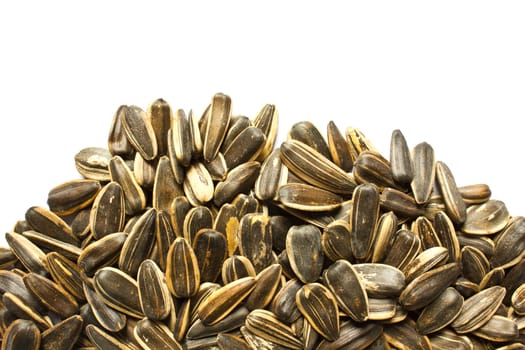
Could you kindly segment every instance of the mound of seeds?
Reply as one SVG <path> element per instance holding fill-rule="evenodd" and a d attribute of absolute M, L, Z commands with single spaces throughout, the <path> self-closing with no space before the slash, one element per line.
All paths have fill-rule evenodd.
<path fill-rule="evenodd" d="M 267 105 L 252 119 L 231 113 L 231 99 L 223 94 L 216 94 L 202 116 L 173 109 L 159 98 L 145 111 L 135 106 L 120 106 L 110 127 L 108 148 L 85 148 L 75 156 L 75 165 L 82 177 L 59 185 L 49 191 L 48 208 L 33 206 L 6 236 L 9 248 L 0 248 L 0 321 L 1 349 L 314 349 L 524 349 L 525 339 L 525 217 L 511 217 L 502 201 L 492 199 L 489 187 L 481 183 L 458 188 L 447 164 L 436 160 L 433 148 L 425 141 L 410 148 L 399 129 L 392 133 L 389 160 L 378 152 L 362 132 L 349 126 L 343 135 L 333 122 L 328 123 L 326 137 L 310 122 L 299 122 L 289 130 L 287 141 L 274 149 L 279 115 L 274 105 Z"/>

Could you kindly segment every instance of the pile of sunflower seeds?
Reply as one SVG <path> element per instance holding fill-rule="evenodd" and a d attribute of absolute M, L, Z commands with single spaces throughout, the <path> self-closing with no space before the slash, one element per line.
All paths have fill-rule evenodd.
<path fill-rule="evenodd" d="M 350 127 L 342 134 L 333 122 L 328 123 L 326 139 L 311 122 L 299 122 L 289 130 L 287 140 L 274 150 L 279 115 L 274 105 L 265 105 L 254 119 L 231 114 L 231 97 L 217 93 L 202 116 L 173 110 L 162 98 L 153 102 L 146 111 L 136 106 L 120 106 L 110 127 L 108 148 L 85 148 L 75 156 L 75 165 L 82 177 L 51 188 L 47 207 L 31 207 L 6 236 L 9 248 L 0 248 L 0 323 L 1 349 L 321 349 L 525 349 L 525 217 L 511 217 L 503 202 L 491 198 L 490 187 L 481 183 L 458 188 L 447 164 L 436 160 L 433 148 L 424 141 L 411 149 L 399 129 L 392 133 L 389 160 L 380 154 L 360 130 Z"/>

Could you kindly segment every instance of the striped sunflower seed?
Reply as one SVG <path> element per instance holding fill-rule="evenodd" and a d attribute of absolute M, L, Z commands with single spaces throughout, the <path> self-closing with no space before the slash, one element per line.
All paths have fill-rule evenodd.
<path fill-rule="evenodd" d="M 300 288 L 296 295 L 296 303 L 299 310 L 304 317 L 317 332 L 329 341 L 335 341 L 339 336 L 340 331 L 339 322 L 339 314 L 336 300 L 328 288 L 318 283 L 308 283 Z"/>
<path fill-rule="evenodd" d="M 182 186 L 176 182 L 168 156 L 162 156 L 158 161 L 152 195 L 152 206 L 158 210 L 164 210 L 169 211 L 171 204 L 175 198 L 184 194 Z"/>
<path fill-rule="evenodd" d="M 308 146 L 314 149 L 328 159 L 331 160 L 330 152 L 327 144 L 322 135 L 312 122 L 304 121 L 293 124 L 288 133 L 288 140 L 296 140 L 303 143 Z"/>
<path fill-rule="evenodd" d="M 518 216 L 513 218 L 505 229 L 497 237 L 494 255 L 491 260 L 491 265 L 494 267 L 508 268 L 518 263 L 525 255 L 525 217 Z"/>
<path fill-rule="evenodd" d="M 6 330 L 3 336 L 2 343 L 2 350 L 15 350 L 19 349 L 38 350 L 41 344 L 41 333 L 35 324 L 29 320 L 18 319 L 11 323 L 11 324 Z"/>
<path fill-rule="evenodd" d="M 325 227 L 322 234 L 322 242 L 321 240 L 324 256 L 334 262 L 340 259 L 345 259 L 349 261 L 353 261 L 353 254 L 350 246 L 351 238 L 351 229 L 348 222 L 341 220 L 336 220 Z"/>
<path fill-rule="evenodd" d="M 466 206 L 457 186 L 451 171 L 445 163 L 441 161 L 437 161 L 435 169 L 435 175 L 445 204 L 446 212 L 454 223 L 461 224 L 465 222 L 466 218 Z"/>
<path fill-rule="evenodd" d="M 261 162 L 268 157 L 274 148 L 275 143 L 277 136 L 278 125 L 279 115 L 278 111 L 275 105 L 270 104 L 266 104 L 259 112 L 253 120 L 253 125 L 263 131 L 266 140 L 264 146 L 258 156 L 257 161 Z"/>
<path fill-rule="evenodd" d="M 405 278 L 403 273 L 395 267 L 389 265 L 377 263 L 363 263 L 351 265 L 355 269 L 361 280 L 369 297 L 385 298 L 398 297 L 405 287 Z"/>
<path fill-rule="evenodd" d="M 109 165 L 111 180 L 117 182 L 122 188 L 124 194 L 126 214 L 131 215 L 135 214 L 143 210 L 146 205 L 146 198 L 142 189 L 136 180 L 134 175 L 129 167 L 120 156 L 115 156 L 110 160 Z"/>
<path fill-rule="evenodd" d="M 251 261 L 256 273 L 271 265 L 272 261 L 272 235 L 270 230 L 269 221 L 270 218 L 266 215 L 261 215 L 251 213 L 253 214 L 246 214 L 240 221 L 238 233 L 239 245 L 240 253 Z"/>
<path fill-rule="evenodd" d="M 25 215 L 26 222 L 36 231 L 47 235 L 58 240 L 60 240 L 73 245 L 79 245 L 79 239 L 73 234 L 70 226 L 61 218 L 56 214 L 46 208 L 34 206 L 28 209 Z"/>
<path fill-rule="evenodd" d="M 192 145 L 189 121 L 183 109 L 178 109 L 174 114 L 171 123 L 173 142 L 175 153 L 176 158 L 181 165 L 185 167 L 189 166 L 192 158 Z"/>
<path fill-rule="evenodd" d="M 463 296 L 452 287 L 448 287 L 432 302 L 422 310 L 417 320 L 416 325 L 417 330 L 419 333 L 424 335 L 436 332 L 442 329 L 454 321 L 461 311 L 463 306 L 464 300 Z"/>
<path fill-rule="evenodd" d="M 392 132 L 390 147 L 390 160 L 392 171 L 392 176 L 395 181 L 401 184 L 410 184 L 414 175 L 410 153 L 405 137 L 400 130 L 397 129 Z"/>
<path fill-rule="evenodd" d="M 205 228 L 198 231 L 193 240 L 192 247 L 195 253 L 200 271 L 200 278 L 202 282 L 215 282 L 221 273 L 221 268 L 225 259 L 227 258 L 228 252 L 226 237 L 221 233 L 215 230 Z"/>
<path fill-rule="evenodd" d="M 280 187 L 278 191 L 278 199 L 286 206 L 295 209 L 305 211 L 328 211 L 336 209 L 340 206 L 343 201 L 343 198 L 336 194 L 307 184 L 291 183 Z"/>
<path fill-rule="evenodd" d="M 124 112 L 121 117 L 122 126 L 128 140 L 135 149 L 146 160 L 151 160 L 155 158 L 158 151 L 158 147 L 155 132 L 149 120 L 148 120 L 146 112 L 136 106 L 129 106 L 123 110 Z"/>
<path fill-rule="evenodd" d="M 387 187 L 396 189 L 400 186 L 397 185 L 392 177 L 392 173 L 390 163 L 382 156 L 378 153 L 370 151 L 363 151 L 354 162 L 354 171 L 353 173 L 357 182 L 362 184 L 369 183 L 373 183 L 381 189 Z"/>
<path fill-rule="evenodd" d="M 207 120 L 204 134 L 203 153 L 204 159 L 209 162 L 215 158 L 220 149 L 220 146 L 226 134 L 231 118 L 231 100 L 229 96 L 219 93 L 214 95 L 212 101 L 208 119 Z"/>
<path fill-rule="evenodd" d="M 167 154 L 167 133 L 170 127 L 172 115 L 172 110 L 168 102 L 160 98 L 151 103 L 148 107 L 147 112 L 147 118 L 151 125 L 154 132 L 157 143 L 158 151 L 158 155 L 162 156 Z"/>
<path fill-rule="evenodd" d="M 227 165 L 227 168 L 231 169 L 246 162 L 255 160 L 260 152 L 261 152 L 265 144 L 265 136 L 262 130 L 256 127 L 250 126 L 243 130 L 233 139 L 228 147 L 223 152 L 225 161 Z"/>
<path fill-rule="evenodd" d="M 327 126 L 327 135 L 328 147 L 332 161 L 338 166 L 342 169 L 347 172 L 351 172 L 353 167 L 353 162 L 352 157 L 350 153 L 350 149 L 344 137 L 333 121 L 330 121 Z"/>
<path fill-rule="evenodd" d="M 110 181 L 109 167 L 109 163 L 113 155 L 107 149 L 96 147 L 88 147 L 78 152 L 75 156 L 75 165 L 77 170 L 84 178 L 99 181 Z"/>
<path fill-rule="evenodd" d="M 260 167 L 260 162 L 251 161 L 240 165 L 235 168 L 230 170 L 225 180 L 217 183 L 213 195 L 213 203 L 219 207 L 225 203 L 230 202 L 240 193 L 249 193 L 259 175 Z"/>
<path fill-rule="evenodd" d="M 374 235 L 376 231 L 377 220 L 379 216 L 379 192 L 377 187 L 372 184 L 363 184 L 356 187 L 354 192 L 351 213 L 350 215 L 351 219 L 351 246 L 354 257 L 359 261 L 364 261 L 371 254 L 372 244 L 374 241 Z"/>
<path fill-rule="evenodd" d="M 166 271 L 166 282 L 171 293 L 178 298 L 187 298 L 196 294 L 199 288 L 200 282 L 200 272 L 196 256 L 193 250 L 189 244 L 184 238 L 178 237 L 172 244 L 168 252 Z"/>
<path fill-rule="evenodd" d="M 287 348 L 294 349 L 302 349 L 301 341 L 296 337 L 291 328 L 279 320 L 276 315 L 269 311 L 260 309 L 252 311 L 246 318 L 246 327 L 249 331 L 258 336 Z"/>
<path fill-rule="evenodd" d="M 149 320 L 156 321 L 162 320 L 169 316 L 171 309 L 171 295 L 167 286 L 163 273 L 158 266 L 153 260 L 147 259 L 142 262 L 139 268 L 137 277 L 138 291 L 141 309 L 144 314 Z"/>
<path fill-rule="evenodd" d="M 82 179 L 65 182 L 49 190 L 47 202 L 51 211 L 61 216 L 71 215 L 87 207 L 92 203 L 101 187 L 100 182 L 96 180 Z"/>
<path fill-rule="evenodd" d="M 104 186 L 95 199 L 90 213 L 89 228 L 95 239 L 100 239 L 109 234 L 122 231 L 125 224 L 125 208 L 124 193 L 122 187 L 116 182 L 110 182 Z"/>
<path fill-rule="evenodd" d="M 159 322 L 145 318 L 137 322 L 137 323 L 134 329 L 134 338 L 140 345 L 143 349 L 150 350 L 182 350 L 183 348 L 178 341 L 174 339 L 172 332 L 163 324 Z"/>
<path fill-rule="evenodd" d="M 355 350 L 367 348 L 368 349 L 373 349 L 370 347 L 383 333 L 383 328 L 380 324 L 372 323 L 368 323 L 362 326 L 360 325 L 356 325 L 351 322 L 346 322 L 341 325 L 339 338 L 332 342 L 325 340 L 327 339 L 322 340 L 317 348 L 319 350 L 333 350 L 342 349 Z M 386 346 L 382 348 L 388 349 Z"/>
<path fill-rule="evenodd" d="M 277 264 L 272 264 L 257 274 L 255 287 L 246 300 L 245 306 L 251 311 L 257 309 L 262 309 L 269 305 L 273 299 L 281 283 L 282 271 L 281 265 Z"/>
<path fill-rule="evenodd" d="M 41 333 L 41 345 L 40 349 L 45 350 L 71 350 L 80 336 L 82 330 L 83 320 L 81 316 L 77 315 L 74 315 L 54 325 L 48 329 Z"/>
<path fill-rule="evenodd" d="M 302 225 L 300 226 L 292 226 L 288 232 L 286 240 L 286 250 L 290 263 L 292 269 L 299 279 L 304 283 L 309 283 L 314 282 L 319 278 L 323 268 L 324 256 L 322 250 L 321 237 L 321 233 L 319 229 L 312 225 Z"/>
<path fill-rule="evenodd" d="M 19 261 L 28 271 L 37 273 L 43 275 L 47 275 L 48 268 L 45 257 L 45 253 L 28 239 L 22 235 L 14 232 L 6 232 L 5 237 L 6 241 L 13 253 L 18 259 Z"/>
<path fill-rule="evenodd" d="M 411 186 L 416 202 L 420 204 L 424 204 L 429 200 L 434 182 L 436 166 L 434 156 L 434 150 L 428 143 L 424 142 L 415 146 L 411 153 L 413 163 L 414 175 Z"/>
<path fill-rule="evenodd" d="M 221 272 L 222 280 L 223 284 L 227 284 L 244 277 L 255 277 L 256 273 L 252 263 L 249 259 L 243 256 L 233 255 L 224 261 Z"/>
<path fill-rule="evenodd" d="M 359 129 L 351 127 L 347 127 L 345 131 L 346 139 L 350 149 L 350 153 L 353 161 L 355 162 L 358 157 L 359 157 L 361 153 L 368 151 L 377 152 L 376 149 L 369 139 Z"/>

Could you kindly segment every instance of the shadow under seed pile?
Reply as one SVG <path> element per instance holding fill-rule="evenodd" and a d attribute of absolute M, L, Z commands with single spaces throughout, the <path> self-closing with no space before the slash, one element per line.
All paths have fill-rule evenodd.
<path fill-rule="evenodd" d="M 107 148 L 87 147 L 75 155 L 75 165 L 82 177 L 59 185 L 49 191 L 48 208 L 33 206 L 6 236 L 9 247 L 0 247 L 0 322 L 1 350 L 18 349 L 241 349 L 523 349 L 525 345 L 525 217 L 510 215 L 502 201 L 492 199 L 489 185 L 480 184 L 458 187 L 447 164 L 436 159 L 433 148 L 425 141 L 410 148 L 399 129 L 392 132 L 389 159 L 383 157 L 359 129 L 348 127 L 343 134 L 332 121 L 327 124 L 326 137 L 310 122 L 297 122 L 288 132 L 288 139 L 275 149 L 279 113 L 274 105 L 265 105 L 253 119 L 232 113 L 230 96 L 216 94 L 202 116 L 173 109 L 162 99 L 154 101 L 146 111 L 136 106 L 120 106 L 112 120 Z"/>

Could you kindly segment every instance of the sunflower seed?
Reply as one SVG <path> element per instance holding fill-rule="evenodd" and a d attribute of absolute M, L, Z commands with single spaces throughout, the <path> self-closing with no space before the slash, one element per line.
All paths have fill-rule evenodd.
<path fill-rule="evenodd" d="M 448 287 L 456 280 L 460 273 L 460 266 L 456 263 L 451 263 L 433 269 L 424 273 L 410 282 L 403 291 L 399 297 L 399 301 L 403 306 L 406 309 L 410 311 L 422 308 L 429 304 L 434 300 Z"/>
<path fill-rule="evenodd" d="M 240 253 L 251 261 L 257 274 L 272 263 L 272 237 L 269 224 L 269 217 L 265 215 L 253 214 L 246 214 L 240 221 L 238 233 L 239 245 Z"/>
<path fill-rule="evenodd" d="M 378 263 L 362 263 L 352 265 L 354 269 L 355 269 L 361 280 L 369 297 L 384 298 L 397 297 L 405 287 L 405 278 L 402 272 L 398 269 L 392 266 Z"/>
<path fill-rule="evenodd" d="M 493 342 L 504 342 L 511 341 L 518 338 L 519 333 L 518 328 L 516 323 L 509 318 L 497 315 L 494 315 L 484 324 L 479 328 L 474 331 L 473 330 L 473 334 L 483 339 L 486 339 Z"/>
<path fill-rule="evenodd" d="M 479 292 L 466 300 L 465 301 L 461 312 L 455 320 L 453 321 L 452 326 L 456 332 L 461 334 L 471 332 L 479 328 L 489 320 L 494 315 L 501 303 L 505 295 L 505 289 L 500 286 L 494 286 Z"/>
<path fill-rule="evenodd" d="M 249 127 L 253 127 L 252 123 L 248 117 L 244 116 L 232 116 L 230 122 L 229 126 L 220 148 L 220 153 L 224 153 L 230 146 L 237 136 L 247 128 Z"/>
<path fill-rule="evenodd" d="M 109 168 L 109 163 L 113 155 L 106 149 L 95 147 L 88 147 L 78 152 L 75 156 L 75 165 L 78 172 L 87 179 L 102 181 L 110 181 Z"/>
<path fill-rule="evenodd" d="M 309 283 L 300 288 L 296 295 L 296 303 L 299 310 L 304 317 L 319 334 L 329 341 L 335 341 L 339 336 L 339 316 L 336 299 L 328 289 L 319 283 Z"/>
<path fill-rule="evenodd" d="M 191 207 L 191 206 L 186 197 L 182 196 L 177 196 L 172 202 L 169 210 L 171 221 L 172 227 L 175 233 L 176 237 L 183 237 L 184 235 L 183 229 L 184 225 L 184 221 L 187 214 Z"/>
<path fill-rule="evenodd" d="M 0 270 L 7 270 L 15 264 L 18 260 L 16 256 L 11 250 L 11 249 L 4 247 L 0 247 Z"/>
<path fill-rule="evenodd" d="M 186 240 L 191 245 L 198 231 L 202 229 L 208 228 L 212 228 L 213 224 L 213 216 L 211 212 L 207 207 L 201 206 L 197 206 L 189 210 L 186 215 L 183 224 L 183 235 Z"/>
<path fill-rule="evenodd" d="M 193 323 L 188 330 L 187 335 L 187 339 L 200 339 L 212 336 L 215 336 L 220 333 L 225 332 L 231 331 L 239 328 L 245 324 L 245 320 L 250 311 L 245 307 L 241 306 L 234 310 L 226 317 L 213 325 L 204 325 L 200 319 Z"/>
<path fill-rule="evenodd" d="M 359 261 L 363 261 L 371 254 L 372 244 L 374 241 L 374 236 L 376 229 L 377 220 L 379 216 L 379 192 L 376 186 L 372 184 L 363 184 L 356 187 L 353 196 L 353 203 L 350 216 L 351 218 L 351 246 L 354 257 Z"/>
<path fill-rule="evenodd" d="M 209 162 L 212 161 L 220 150 L 220 146 L 225 136 L 230 122 L 231 114 L 230 112 L 231 108 L 231 100 L 229 96 L 219 93 L 213 97 L 204 135 L 203 154 L 204 159 Z"/>
<path fill-rule="evenodd" d="M 426 211 L 420 205 L 416 203 L 413 197 L 407 194 L 395 189 L 387 187 L 388 188 L 384 188 L 380 195 L 380 200 L 381 208 L 386 211 L 392 211 L 401 217 L 405 217 L 412 218 L 424 215 Z"/>
<path fill-rule="evenodd" d="M 41 333 L 41 345 L 40 349 L 45 350 L 71 350 L 74 346 L 77 340 L 79 339 L 82 328 L 83 321 L 81 316 L 77 315 L 74 315 L 56 324 L 52 327 Z"/>
<path fill-rule="evenodd" d="M 275 143 L 277 136 L 277 134 L 279 115 L 275 105 L 270 104 L 266 104 L 259 112 L 253 120 L 253 126 L 259 128 L 264 133 L 265 137 L 265 143 L 263 147 L 256 160 L 260 162 L 267 158 L 274 148 Z"/>
<path fill-rule="evenodd" d="M 434 227 L 431 221 L 427 218 L 423 216 L 419 216 L 412 224 L 412 231 L 417 234 L 421 241 L 422 245 L 422 249 L 426 250 L 433 247 L 437 247 L 442 246 L 441 242 L 435 231 Z"/>
<path fill-rule="evenodd" d="M 254 187 L 254 192 L 258 199 L 263 200 L 268 200 L 276 198 L 278 189 L 281 182 L 282 173 L 283 166 L 280 157 L 280 150 L 276 149 L 268 155 L 261 167 L 259 176 L 256 181 Z"/>
<path fill-rule="evenodd" d="M 280 321 L 272 312 L 266 310 L 258 309 L 253 311 L 247 316 L 245 324 L 247 329 L 254 334 L 262 338 L 290 349 L 302 349 L 301 341 L 297 338 L 290 327 Z"/>
<path fill-rule="evenodd" d="M 89 305 L 90 309 L 98 323 L 106 330 L 112 332 L 117 332 L 125 328 L 126 322 L 126 316 L 123 314 L 114 310 L 105 304 L 102 298 L 88 285 L 85 282 L 83 285 L 84 292 Z"/>
<path fill-rule="evenodd" d="M 122 342 L 102 329 L 94 325 L 90 324 L 86 328 L 85 332 L 91 341 L 98 349 L 111 350 L 132 350 L 128 345 Z"/>
<path fill-rule="evenodd" d="M 141 155 L 146 160 L 152 160 L 157 156 L 158 149 L 155 132 L 149 120 L 148 120 L 146 112 L 136 106 L 128 106 L 124 111 L 121 117 L 122 126 L 127 138 L 130 143 Z"/>
<path fill-rule="evenodd" d="M 336 194 L 307 184 L 291 183 L 280 187 L 278 193 L 279 200 L 286 206 L 294 209 L 306 211 L 328 211 L 336 209 L 340 206 L 343 201 L 343 198 Z"/>
<path fill-rule="evenodd" d="M 403 184 L 410 184 L 414 176 L 411 157 L 410 156 L 410 152 L 406 141 L 404 136 L 401 131 L 397 129 L 393 131 L 391 136 L 390 151 L 390 161 L 392 169 L 392 176 L 396 182 Z"/>
<path fill-rule="evenodd" d="M 82 272 L 91 277 L 97 270 L 105 266 L 110 266 L 117 262 L 123 245 L 129 236 L 123 232 L 117 232 L 112 234 L 107 235 L 101 239 L 90 244 L 83 250 L 78 259 L 78 266 Z"/>
<path fill-rule="evenodd" d="M 227 284 L 213 292 L 198 308 L 198 316 L 205 325 L 213 325 L 220 321 L 229 315 L 250 293 L 254 289 L 256 282 L 253 277 L 245 277 Z"/>
<path fill-rule="evenodd" d="M 228 147 L 223 152 L 225 161 L 227 165 L 227 167 L 231 169 L 243 163 L 257 159 L 258 154 L 260 153 L 265 144 L 265 137 L 263 132 L 257 127 L 250 126 L 243 130 L 233 139 Z"/>
<path fill-rule="evenodd" d="M 220 274 L 222 265 L 228 254 L 228 251 L 226 237 L 221 233 L 212 229 L 202 228 L 204 229 L 199 230 L 193 240 L 192 246 L 195 253 L 200 271 L 201 282 L 212 282 L 216 281 Z"/>
<path fill-rule="evenodd" d="M 126 136 L 122 122 L 128 106 L 124 105 L 121 105 L 114 114 L 108 138 L 108 144 L 109 152 L 111 152 L 111 155 L 117 155 L 126 156 L 131 155 L 134 151 L 133 147 Z"/>
<path fill-rule="evenodd" d="M 90 214 L 90 231 L 96 239 L 100 239 L 108 234 L 121 231 L 124 227 L 125 221 L 125 206 L 123 188 L 116 182 L 111 182 L 104 186 L 97 196 L 93 204 Z"/>
<path fill-rule="evenodd" d="M 310 184 L 329 191 L 341 194 L 351 194 L 356 185 L 351 175 L 345 172 L 335 164 L 314 149 L 303 143 L 295 140 L 291 140 L 283 143 L 280 148 L 280 155 L 283 163 L 300 178 Z"/>
<path fill-rule="evenodd" d="M 2 295 L 2 302 L 6 309 L 19 319 L 21 319 L 33 321 L 42 332 L 52 326 L 51 320 L 40 313 L 36 310 L 29 306 L 25 301 L 14 294 L 7 292 Z M 8 332 L 9 326 L 6 332 Z"/>
<path fill-rule="evenodd" d="M 276 315 L 278 319 L 288 324 L 290 324 L 297 320 L 301 315 L 297 307 L 296 300 L 296 295 L 299 290 L 302 286 L 302 283 L 296 279 L 289 279 L 286 283 L 279 291 L 274 298 L 271 305 L 270 310 Z"/>
<path fill-rule="evenodd" d="M 419 333 L 424 335 L 436 332 L 442 329 L 451 323 L 460 314 L 464 301 L 463 296 L 452 287 L 448 287 L 433 301 L 422 310 L 417 320 L 416 325 L 417 330 Z"/>
<path fill-rule="evenodd" d="M 488 260 L 485 256 L 479 249 L 470 246 L 466 246 L 461 249 L 461 253 L 462 271 L 464 277 L 474 282 L 479 284 L 484 277 L 488 272 L 490 268 L 490 264 Z"/>
<path fill-rule="evenodd" d="M 244 277 L 255 277 L 256 273 L 254 268 L 250 260 L 243 256 L 233 255 L 226 259 L 223 264 L 221 273 L 222 277 L 223 284 L 227 284 Z"/>
<path fill-rule="evenodd" d="M 481 204 L 488 201 L 491 196 L 491 191 L 488 185 L 484 184 L 474 184 L 476 185 L 471 185 L 460 187 L 458 188 L 464 200 L 466 205 L 477 204 Z"/>
<path fill-rule="evenodd" d="M 407 283 L 409 283 L 415 278 L 428 271 L 433 268 L 443 265 L 447 261 L 448 257 L 448 250 L 443 247 L 433 247 L 423 251 L 413 260 L 405 267 L 404 272 Z"/>
<path fill-rule="evenodd" d="M 338 260 L 327 269 L 323 275 L 324 282 L 328 287 L 337 301 L 339 306 L 343 312 L 357 322 L 365 322 L 368 318 L 369 307 L 368 300 L 364 285 L 361 281 L 358 273 L 348 261 L 344 260 Z"/>
<path fill-rule="evenodd" d="M 513 218 L 505 229 L 497 237 L 494 255 L 491 260 L 491 265 L 494 267 L 508 268 L 518 263 L 525 255 L 525 217 L 518 216 Z"/>
<path fill-rule="evenodd" d="M 460 350 L 474 350 L 479 348 L 475 348 L 471 338 L 465 336 L 459 335 L 453 331 L 448 329 L 443 329 L 443 330 L 430 337 L 430 342 L 432 346 L 432 349 L 441 350 L 457 349 Z M 482 347 L 478 349 L 482 349 Z"/>
<path fill-rule="evenodd" d="M 435 174 L 445 206 L 447 213 L 453 222 L 457 224 L 461 224 L 465 222 L 466 216 L 466 205 L 459 191 L 452 173 L 448 167 L 444 162 L 438 161 L 436 163 Z"/>
<path fill-rule="evenodd" d="M 383 328 L 380 324 L 368 323 L 362 326 L 360 325 L 356 325 L 351 322 L 346 322 L 341 325 L 339 338 L 332 342 L 327 341 L 326 339 L 322 340 L 316 350 L 332 350 L 343 349 L 352 350 L 365 349 L 380 337 L 383 332 Z"/>
<path fill-rule="evenodd" d="M 117 182 L 122 188 L 124 194 L 126 214 L 131 215 L 138 213 L 145 208 L 146 202 L 145 194 L 140 186 L 137 182 L 131 170 L 120 156 L 114 156 L 109 163 L 109 165 L 111 180 Z"/>
<path fill-rule="evenodd" d="M 143 349 L 150 350 L 182 350 L 183 348 L 174 338 L 171 332 L 164 324 L 148 319 L 143 319 L 138 321 L 134 329 L 134 339 L 140 344 Z"/>
<path fill-rule="evenodd" d="M 354 162 L 354 175 L 357 182 L 362 184 L 369 183 L 373 183 L 381 189 L 386 187 L 398 189 L 399 187 L 392 177 L 391 167 L 388 161 L 378 153 L 369 151 L 363 151 Z"/>
<path fill-rule="evenodd" d="M 223 154 L 219 152 L 215 158 L 210 162 L 205 162 L 203 163 L 210 175 L 213 181 L 224 181 L 227 175 L 228 171 L 228 166 L 225 159 Z"/>
<path fill-rule="evenodd" d="M 512 307 L 514 308 L 514 312 L 519 315 L 525 315 L 525 283 L 524 283 L 517 288 L 512 294 L 511 299 Z"/>
<path fill-rule="evenodd" d="M 25 215 L 26 222 L 36 231 L 47 235 L 58 240 L 64 241 L 64 242 L 78 246 L 79 244 L 79 239 L 73 234 L 70 226 L 56 214 L 45 208 L 36 206 L 28 209 Z"/>
<path fill-rule="evenodd" d="M 200 282 L 200 273 L 197 259 L 193 250 L 189 244 L 184 238 L 178 237 L 172 244 L 168 252 L 166 271 L 166 282 L 171 293 L 178 298 L 185 298 L 190 297 L 196 294 L 198 290 Z"/>
<path fill-rule="evenodd" d="M 431 344 L 428 338 L 425 336 L 418 334 L 415 329 L 412 321 L 404 321 L 404 322 L 387 326 L 384 329 L 384 334 L 386 339 L 389 344 L 400 350 L 431 350 L 432 348 Z"/>
<path fill-rule="evenodd" d="M 418 236 L 409 230 L 401 229 L 396 234 L 392 244 L 391 249 L 382 263 L 396 267 L 400 270 L 404 271 L 409 264 L 414 260 L 421 250 L 421 242 Z"/>
<path fill-rule="evenodd" d="M 453 222 L 450 219 L 444 212 L 440 211 L 436 215 L 434 219 L 434 226 L 436 235 L 443 246 L 448 249 L 449 254 L 449 258 L 448 262 L 459 262 L 461 253 L 459 244 Z"/>
<path fill-rule="evenodd" d="M 491 270 L 485 275 L 479 284 L 479 289 L 482 290 L 493 286 L 502 284 L 503 280 L 505 276 L 505 272 L 503 268 L 498 267 Z"/>
<path fill-rule="evenodd" d="M 273 299 L 281 282 L 282 268 L 280 264 L 272 264 L 257 274 L 255 287 L 246 300 L 245 306 L 250 310 L 262 309 L 269 305 Z"/>
<path fill-rule="evenodd" d="M 217 344 L 220 350 L 252 350 L 248 344 L 245 340 L 240 337 L 227 333 L 219 333 L 217 337 Z"/>
<path fill-rule="evenodd" d="M 414 173 L 414 177 L 411 183 L 411 186 L 416 202 L 420 204 L 426 203 L 430 198 L 434 182 L 436 165 L 434 159 L 434 150 L 428 143 L 424 142 L 415 146 L 412 152 L 412 158 Z"/>
<path fill-rule="evenodd" d="M 11 323 L 11 324 L 6 330 L 3 336 L 2 343 L 2 350 L 15 350 L 19 349 L 30 350 L 39 350 L 41 343 L 41 336 L 40 332 L 34 323 L 28 320 L 18 319 Z"/>
<path fill-rule="evenodd" d="M 29 271 L 37 273 L 42 275 L 46 275 L 48 270 L 47 264 L 45 258 L 45 253 L 28 239 L 22 235 L 14 232 L 6 232 L 5 237 L 6 241 L 14 254 L 25 268 Z"/>
<path fill-rule="evenodd" d="M 179 162 L 176 156 L 175 149 L 175 141 L 173 137 L 173 129 L 169 129 L 167 134 L 168 142 L 167 140 L 168 152 L 168 156 L 172 170 L 175 180 L 179 184 L 183 184 L 185 177 L 185 168 Z"/>
<path fill-rule="evenodd" d="M 383 321 L 387 322 L 395 316 L 396 312 L 396 300 L 392 299 L 376 298 L 368 298 L 368 304 L 369 308 L 368 319 L 372 321 Z"/>
<path fill-rule="evenodd" d="M 151 103 L 148 107 L 147 112 L 147 118 L 151 125 L 154 132 L 157 143 L 158 149 L 158 156 L 167 155 L 167 132 L 170 127 L 172 112 L 170 105 L 163 99 L 159 98 Z"/>
<path fill-rule="evenodd" d="M 351 229 L 349 223 L 342 220 L 336 220 L 328 225 L 324 228 L 321 241 L 324 255 L 329 259 L 334 262 L 340 259 L 345 259 L 350 261 L 354 260 L 350 244 L 351 240 Z"/>
<path fill-rule="evenodd" d="M 58 215 L 64 216 L 73 214 L 84 208 L 88 207 L 93 201 L 101 186 L 99 181 L 86 179 L 67 181 L 49 190 L 47 202 L 51 211 Z"/>
<path fill-rule="evenodd" d="M 232 201 L 239 193 L 249 193 L 259 175 L 260 163 L 252 161 L 240 165 L 229 171 L 225 180 L 217 183 L 213 195 L 213 203 L 219 207 L 223 204 Z"/>
<path fill-rule="evenodd" d="M 327 135 L 328 147 L 332 161 L 338 166 L 345 171 L 348 172 L 352 171 L 353 166 L 353 162 L 352 157 L 350 153 L 350 149 L 344 137 L 333 121 L 330 121 L 327 126 Z"/>
<path fill-rule="evenodd" d="M 375 147 L 370 141 L 359 129 L 351 127 L 347 127 L 345 132 L 347 143 L 349 147 L 351 156 L 354 163 L 361 153 L 366 151 L 370 151 L 377 152 Z"/>
<path fill-rule="evenodd" d="M 289 258 L 291 267 L 299 279 L 305 283 L 315 282 L 320 276 L 323 267 L 324 257 L 322 250 L 321 239 L 321 233 L 319 229 L 312 225 L 303 225 L 299 226 L 292 226 L 288 232 L 286 240 L 286 251 Z"/>
<path fill-rule="evenodd" d="M 35 231 L 31 230 L 26 231 L 21 234 L 42 249 L 49 251 L 55 251 L 62 254 L 67 257 L 73 260 L 77 260 L 82 250 L 78 246 L 66 243 Z"/>
<path fill-rule="evenodd" d="M 169 211 L 171 204 L 176 197 L 183 195 L 182 186 L 176 182 L 168 157 L 162 156 L 158 161 L 152 195 L 152 203 L 153 207 L 159 210 L 164 210 Z"/>
<path fill-rule="evenodd" d="M 179 109 L 174 113 L 171 125 L 172 131 L 173 143 L 175 150 L 175 155 L 178 161 L 181 165 L 185 167 L 189 166 L 192 156 L 192 145 L 189 122 L 183 109 Z"/>
<path fill-rule="evenodd" d="M 465 234 L 459 231 L 456 231 L 456 234 L 460 247 L 470 246 L 476 248 L 482 252 L 487 258 L 491 258 L 494 255 L 495 245 L 494 241 L 491 238 L 484 236 Z"/>
<path fill-rule="evenodd" d="M 327 144 L 323 137 L 317 128 L 311 122 L 304 121 L 293 124 L 288 133 L 288 140 L 296 140 L 305 144 L 310 147 L 314 149 L 325 157 L 331 160 L 330 152 Z"/>
<path fill-rule="evenodd" d="M 66 318 L 76 314 L 79 310 L 78 304 L 74 298 L 57 284 L 47 278 L 34 273 L 30 273 L 23 277 L 24 283 L 30 292 L 49 310 L 62 318 Z"/>

